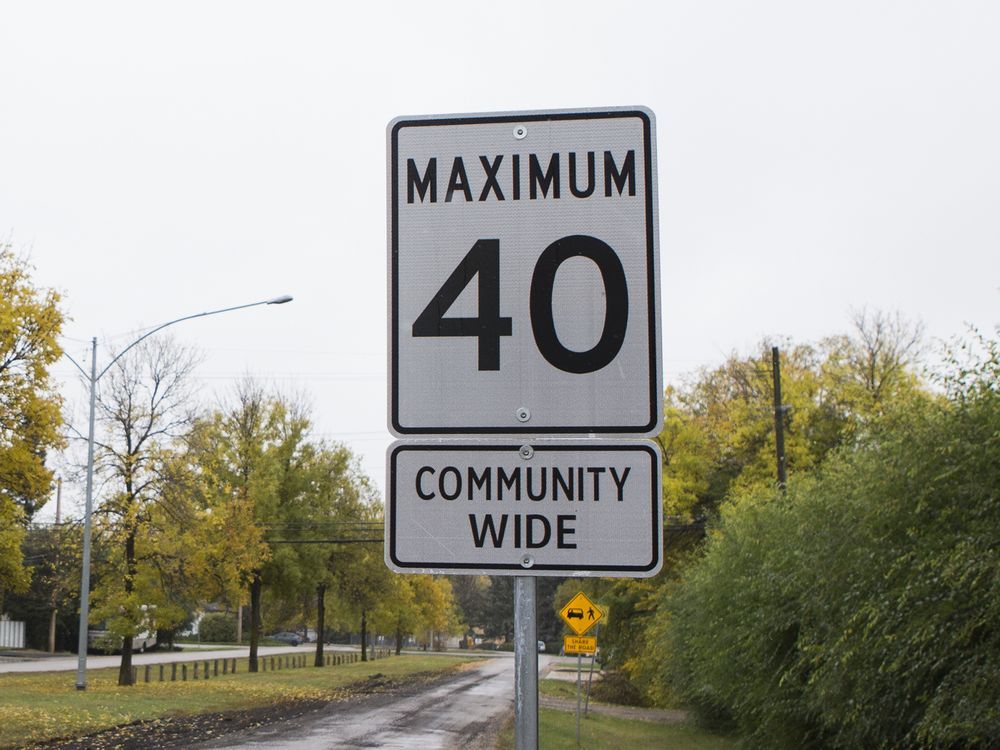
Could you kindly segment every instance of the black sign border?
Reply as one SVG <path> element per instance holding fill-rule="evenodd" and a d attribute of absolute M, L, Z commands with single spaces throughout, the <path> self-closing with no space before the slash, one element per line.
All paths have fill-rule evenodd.
<path fill-rule="evenodd" d="M 393 124 L 390 134 L 391 195 L 390 308 L 390 431 L 398 437 L 428 435 L 462 435 L 555 434 L 560 435 L 599 434 L 645 435 L 654 432 L 660 423 L 659 364 L 657 350 L 656 248 L 653 175 L 652 124 L 649 113 L 640 109 L 620 109 L 568 112 L 536 113 L 401 119 Z M 398 210 L 400 197 L 398 135 L 403 128 L 475 124 L 486 124 L 565 120 L 617 119 L 630 117 L 640 118 L 643 128 L 647 267 L 647 306 L 650 380 L 649 387 L 650 419 L 643 425 L 606 426 L 602 425 L 568 426 L 536 426 L 514 425 L 467 427 L 406 427 L 399 423 L 399 341 Z"/>
<path fill-rule="evenodd" d="M 508 451 L 516 455 L 523 445 L 519 443 L 506 444 L 481 442 L 455 443 L 414 443 L 403 441 L 389 448 L 385 552 L 386 557 L 398 571 L 417 573 L 457 573 L 476 574 L 481 572 L 505 575 L 578 574 L 583 573 L 606 574 L 610 576 L 629 577 L 627 573 L 638 574 L 630 577 L 648 577 L 656 574 L 662 563 L 663 538 L 660 483 L 659 479 L 660 457 L 656 449 L 650 444 L 614 442 L 547 444 L 531 443 L 535 455 L 547 452 L 568 452 L 585 450 L 619 452 L 645 451 L 650 456 L 651 508 L 652 512 L 651 533 L 653 559 L 646 565 L 596 565 L 583 563 L 571 565 L 536 564 L 528 568 L 516 563 L 499 563 L 493 564 L 441 562 L 403 562 L 397 557 L 395 532 L 397 527 L 396 462 L 398 454 L 403 451 L 445 452 L 456 451 L 474 451 L 489 452 Z"/>

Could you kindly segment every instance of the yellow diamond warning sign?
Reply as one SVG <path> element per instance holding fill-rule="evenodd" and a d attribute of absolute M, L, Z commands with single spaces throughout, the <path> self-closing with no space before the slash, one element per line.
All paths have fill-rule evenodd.
<path fill-rule="evenodd" d="M 603 618 L 603 613 L 598 606 L 591 601 L 583 592 L 578 592 L 560 611 L 560 615 L 572 631 L 579 636 L 583 635 Z"/>
<path fill-rule="evenodd" d="M 564 650 L 565 654 L 592 654 L 596 652 L 597 646 L 597 638 L 592 636 L 574 636 L 566 635 L 564 638 Z"/>

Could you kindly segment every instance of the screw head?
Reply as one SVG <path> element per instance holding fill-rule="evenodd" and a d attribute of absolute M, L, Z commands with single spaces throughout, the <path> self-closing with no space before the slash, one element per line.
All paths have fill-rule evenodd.
<path fill-rule="evenodd" d="M 529 445 L 522 445 L 519 450 L 519 454 L 522 459 L 527 460 L 532 459 L 534 452 L 533 448 Z"/>
<path fill-rule="evenodd" d="M 527 134 L 527 130 L 526 126 L 522 125 L 518 125 L 514 127 L 513 132 L 515 139 L 520 140 L 524 139 Z"/>
<path fill-rule="evenodd" d="M 517 420 L 521 422 L 525 422 L 529 421 L 531 417 L 530 410 L 525 407 L 519 407 L 516 412 L 516 416 Z"/>
<path fill-rule="evenodd" d="M 534 563 L 533 557 L 529 555 L 526 555 L 520 560 L 522 567 L 527 568 L 531 568 Z"/>

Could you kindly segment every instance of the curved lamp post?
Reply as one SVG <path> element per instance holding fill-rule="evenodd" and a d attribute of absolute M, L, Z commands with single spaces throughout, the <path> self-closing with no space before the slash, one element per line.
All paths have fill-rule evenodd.
<path fill-rule="evenodd" d="M 292 301 L 292 295 L 284 295 L 267 300 L 194 314 L 172 320 L 155 327 L 122 349 L 98 374 L 97 369 L 97 337 L 92 338 L 91 369 L 90 374 L 65 351 L 65 355 L 90 383 L 87 473 L 80 603 L 80 616 L 78 650 L 77 690 L 86 690 L 86 669 L 88 638 L 91 538 L 91 528 L 94 456 L 96 389 L 97 383 L 122 356 L 145 339 L 166 327 L 191 319 L 262 305 L 282 304 Z"/>

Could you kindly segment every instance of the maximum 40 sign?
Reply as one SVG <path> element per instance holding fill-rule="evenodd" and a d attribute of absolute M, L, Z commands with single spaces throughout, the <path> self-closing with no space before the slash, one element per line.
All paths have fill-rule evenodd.
<path fill-rule="evenodd" d="M 390 428 L 397 436 L 445 434 L 656 434 L 662 424 L 662 387 L 659 364 L 659 296 L 653 115 L 647 109 L 635 108 L 397 119 L 389 125 L 390 300 Z"/>

